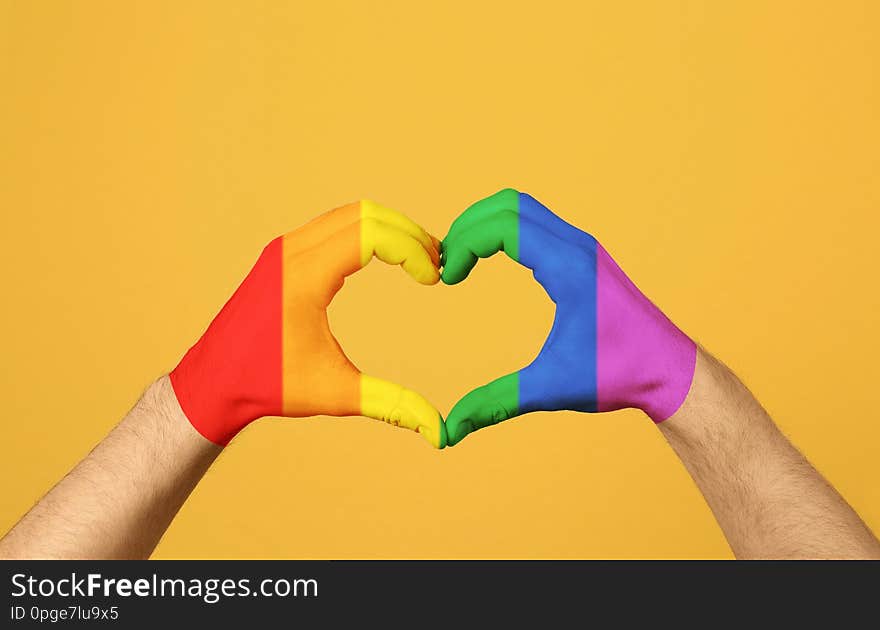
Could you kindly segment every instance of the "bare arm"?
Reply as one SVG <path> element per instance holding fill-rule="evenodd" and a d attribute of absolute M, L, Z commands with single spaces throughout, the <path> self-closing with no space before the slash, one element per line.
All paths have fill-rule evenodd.
<path fill-rule="evenodd" d="M 92 559 L 148 558 L 180 507 L 222 449 L 199 434 L 183 414 L 166 375 L 151 385 L 137 404 L 103 441 L 26 514 L 0 542 L 0 558 Z"/>
<path fill-rule="evenodd" d="M 856 513 L 836 491 L 789 442 L 751 393 L 727 367 L 703 350 L 699 348 L 693 384 L 684 404 L 674 415 L 658 426 L 682 461 L 706 499 L 736 556 L 742 558 L 880 558 L 880 544 Z"/>

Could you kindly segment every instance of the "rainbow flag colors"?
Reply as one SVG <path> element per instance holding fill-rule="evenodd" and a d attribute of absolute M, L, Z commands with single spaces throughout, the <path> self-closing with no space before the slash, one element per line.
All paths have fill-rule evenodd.
<path fill-rule="evenodd" d="M 465 279 L 478 260 L 500 251 L 534 271 L 534 276 L 556 304 L 556 314 L 550 334 L 536 359 L 524 368 L 468 393 L 451 411 L 446 421 L 449 444 L 453 445 L 474 430 L 532 411 L 566 409 L 587 412 L 607 411 L 628 407 L 641 408 L 657 423 L 671 416 L 686 398 L 693 376 L 697 346 L 645 297 L 592 236 L 568 224 L 530 196 L 508 188 L 471 206 L 453 223 L 442 245 L 443 282 L 453 285 Z"/>
<path fill-rule="evenodd" d="M 445 427 L 437 410 L 416 393 L 392 383 L 363 374 L 349 361 L 329 329 L 326 308 L 347 276 L 364 267 L 374 256 L 389 264 L 399 265 L 420 284 L 435 284 L 438 280 L 439 242 L 403 215 L 366 200 L 327 212 L 297 230 L 274 240 L 265 248 L 257 263 L 202 336 L 171 374 L 171 381 L 183 411 L 197 430 L 208 439 L 223 446 L 248 423 L 261 416 L 366 415 L 422 433 L 433 446 L 441 449 L 446 443 Z"/>

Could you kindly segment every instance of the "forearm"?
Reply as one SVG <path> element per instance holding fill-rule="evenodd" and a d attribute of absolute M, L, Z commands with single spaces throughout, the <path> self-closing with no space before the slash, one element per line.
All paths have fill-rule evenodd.
<path fill-rule="evenodd" d="M 736 556 L 740 558 L 880 558 L 880 544 L 854 511 L 780 432 L 764 409 L 732 372 L 706 352 L 698 350 L 697 365 L 691 390 L 679 411 L 658 427 L 679 456 L 706 499 Z"/>
<path fill-rule="evenodd" d="M 0 558 L 145 558 L 149 556 L 184 501 L 222 449 L 202 437 L 191 425 L 182 412 L 167 377 L 162 377 L 151 386 L 136 405 L 105 439 L 23 517 L 15 527 L 0 541 Z"/>

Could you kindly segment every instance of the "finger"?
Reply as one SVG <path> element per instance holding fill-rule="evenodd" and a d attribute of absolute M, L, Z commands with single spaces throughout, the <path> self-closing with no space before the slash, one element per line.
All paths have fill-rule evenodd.
<path fill-rule="evenodd" d="M 318 216 L 299 228 L 285 235 L 285 246 L 290 254 L 298 254 L 321 244 L 352 225 L 359 224 L 362 219 L 369 218 L 376 219 L 398 228 L 416 238 L 424 247 L 436 264 L 439 264 L 439 241 L 410 219 L 401 213 L 385 207 L 369 200 L 362 200 L 333 209 Z"/>
<path fill-rule="evenodd" d="M 429 236 L 432 242 L 434 250 L 437 254 L 437 259 L 438 267 L 440 262 L 441 248 L 441 243 L 439 239 L 433 235 L 429 233 Z"/>
<path fill-rule="evenodd" d="M 471 205 L 456 218 L 444 239 L 444 243 L 474 225 L 500 212 L 508 212 L 519 213 L 519 192 L 512 188 L 508 188 L 500 191 Z"/>
<path fill-rule="evenodd" d="M 343 279 L 363 268 L 374 256 L 389 264 L 402 266 L 405 271 L 418 282 L 430 285 L 439 281 L 439 271 L 430 254 L 417 239 L 399 229 L 373 218 L 361 220 L 348 226 L 324 242 L 307 251 L 292 255 L 311 258 L 307 268 L 320 272 L 321 290 L 328 289 L 328 300 L 341 288 Z"/>
<path fill-rule="evenodd" d="M 454 221 L 444 242 L 483 220 L 500 212 L 514 212 L 518 216 L 540 226 L 558 238 L 583 246 L 591 246 L 593 237 L 568 223 L 529 194 L 520 192 L 514 189 L 507 188 L 470 206 Z"/>
<path fill-rule="evenodd" d="M 454 446 L 472 432 L 490 426 L 519 415 L 519 373 L 512 373 L 474 390 L 467 394 L 453 407 L 446 421 L 447 442 L 448 446 Z"/>
<path fill-rule="evenodd" d="M 437 257 L 432 255 L 415 237 L 399 228 L 373 218 L 362 219 L 360 226 L 361 234 L 361 248 L 360 267 L 365 267 L 374 256 L 387 264 L 399 265 L 414 279 L 419 283 L 429 285 L 438 283 L 439 271 L 437 267 Z"/>
<path fill-rule="evenodd" d="M 444 265 L 441 276 L 444 283 L 452 285 L 462 281 L 467 277 L 479 258 L 486 258 L 502 250 L 514 260 L 519 260 L 519 229 L 517 217 L 513 212 L 505 211 L 488 217 L 451 237 L 444 239 Z"/>
<path fill-rule="evenodd" d="M 444 423 L 439 413 L 425 398 L 413 391 L 388 381 L 361 374 L 361 411 L 362 415 L 384 421 L 390 424 L 410 429 L 420 433 L 436 448 L 441 449 L 446 446 L 447 436 Z"/>
<path fill-rule="evenodd" d="M 420 226 L 405 215 L 401 213 L 378 204 L 370 200 L 361 200 L 361 219 L 375 219 L 399 229 L 415 238 L 424 246 L 436 264 L 439 264 L 439 242 Z"/>
<path fill-rule="evenodd" d="M 479 258 L 485 258 L 503 250 L 510 258 L 534 271 L 536 280 L 549 290 L 545 283 L 556 274 L 565 272 L 564 263 L 573 256 L 570 245 L 532 222 L 524 219 L 509 211 L 503 211 L 487 217 L 454 236 L 444 240 L 444 257 L 441 278 L 445 284 L 456 284 L 467 277 Z M 527 235 L 527 247 L 523 247 L 523 234 Z"/>
<path fill-rule="evenodd" d="M 286 251 L 291 254 L 297 254 L 319 245 L 350 226 L 359 222 L 361 215 L 361 206 L 362 202 L 358 201 L 328 211 L 314 218 L 304 225 L 289 233 L 284 236 Z"/>

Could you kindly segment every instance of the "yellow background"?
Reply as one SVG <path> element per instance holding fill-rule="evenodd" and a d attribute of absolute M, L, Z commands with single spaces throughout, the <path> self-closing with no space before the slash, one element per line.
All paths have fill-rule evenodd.
<path fill-rule="evenodd" d="M 873 2 L 337 2 L 0 2 L 0 230 L 2 382 L 0 530 L 6 529 L 120 419 L 150 381 L 173 367 L 242 279 L 267 241 L 330 208 L 365 196 L 405 212 L 439 236 L 466 205 L 506 185 L 529 191 L 574 224 L 595 234 L 642 289 L 682 327 L 736 369 L 790 437 L 875 529 L 880 529 L 880 426 L 878 422 L 877 231 L 880 206 L 880 4 Z M 261 420 L 236 439 L 197 488 L 159 546 L 156 557 L 526 557 L 730 557 L 729 548 L 695 487 L 652 423 L 635 410 L 604 415 L 536 414 L 478 433 L 454 449 L 435 452 L 418 436 L 364 419 Z M 349 281 L 331 308 L 331 324 L 350 356 L 364 371 L 411 385 L 446 413 L 465 391 L 531 360 L 551 325 L 552 305 L 526 271 L 500 256 L 482 263 L 466 284 L 425 288 L 377 262 Z"/>

